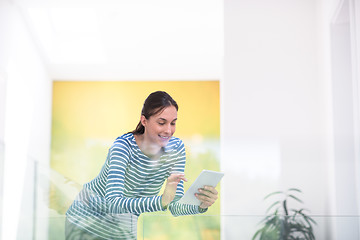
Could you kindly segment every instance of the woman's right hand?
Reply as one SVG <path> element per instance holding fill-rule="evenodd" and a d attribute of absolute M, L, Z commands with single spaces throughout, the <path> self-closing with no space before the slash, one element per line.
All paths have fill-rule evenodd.
<path fill-rule="evenodd" d="M 178 183 L 182 180 L 186 182 L 187 182 L 187 179 L 186 179 L 184 174 L 182 173 L 174 173 L 176 174 L 171 174 L 168 178 L 166 184 L 165 189 L 162 196 L 162 207 L 165 208 L 175 197 L 177 187 Z"/>

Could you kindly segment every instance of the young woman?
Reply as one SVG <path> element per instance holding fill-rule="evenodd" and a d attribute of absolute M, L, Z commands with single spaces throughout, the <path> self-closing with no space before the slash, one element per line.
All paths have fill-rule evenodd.
<path fill-rule="evenodd" d="M 86 184 L 66 213 L 66 239 L 136 239 L 137 229 L 137 220 L 139 215 L 144 212 L 151 212 L 168 210 L 175 216 L 203 213 L 216 201 L 218 193 L 215 188 L 207 186 L 195 195 L 201 202 L 200 206 L 190 205 L 177 203 L 184 193 L 183 184 L 186 180 L 184 172 L 186 158 L 184 144 L 179 138 L 173 137 L 176 126 L 178 106 L 169 94 L 160 90 L 150 94 L 145 101 L 142 109 L 140 121 L 135 130 L 117 138 L 109 150 L 106 160 L 98 176 Z M 160 190 L 166 179 L 166 185 L 163 194 L 158 196 Z"/>

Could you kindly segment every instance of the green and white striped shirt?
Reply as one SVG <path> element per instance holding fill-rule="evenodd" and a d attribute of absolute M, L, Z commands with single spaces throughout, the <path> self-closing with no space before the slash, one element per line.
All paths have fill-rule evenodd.
<path fill-rule="evenodd" d="M 161 196 L 157 196 L 163 184 L 170 174 L 176 172 L 184 172 L 186 157 L 184 143 L 178 138 L 172 137 L 167 145 L 163 149 L 164 152 L 159 160 L 152 160 L 142 152 L 138 146 L 132 133 L 128 133 L 117 138 L 109 150 L 107 158 L 98 176 L 84 185 L 82 190 L 68 210 L 66 214 L 69 221 L 91 233 L 106 239 L 136 239 L 136 233 L 137 219 L 140 214 L 146 212 L 165 211 L 161 205 Z M 178 185 L 175 199 L 168 206 L 169 211 L 175 216 L 196 214 L 200 213 L 198 206 L 176 203 L 184 195 L 183 180 Z"/>

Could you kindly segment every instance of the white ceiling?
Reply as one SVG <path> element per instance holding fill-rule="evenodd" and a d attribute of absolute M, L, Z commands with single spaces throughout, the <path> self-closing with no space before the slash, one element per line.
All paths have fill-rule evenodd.
<path fill-rule="evenodd" d="M 212 80 L 220 78 L 223 54 L 223 4 L 221 0 L 194 0 L 172 1 L 168 0 L 138 1 L 95 1 L 63 0 L 59 1 L 51 0 L 19 0 L 15 2 L 19 7 L 49 71 L 51 78 L 55 80 L 199 80 Z"/>

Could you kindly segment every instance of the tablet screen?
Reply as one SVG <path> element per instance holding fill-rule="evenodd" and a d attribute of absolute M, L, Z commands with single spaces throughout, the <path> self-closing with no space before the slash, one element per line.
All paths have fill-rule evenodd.
<path fill-rule="evenodd" d="M 216 186 L 224 175 L 224 173 L 208 170 L 203 170 L 183 196 L 178 202 L 183 204 L 187 204 L 196 205 L 198 206 L 202 203 L 195 197 L 195 193 L 198 193 L 198 189 L 203 187 L 206 186 L 211 186 L 216 187 Z"/>

